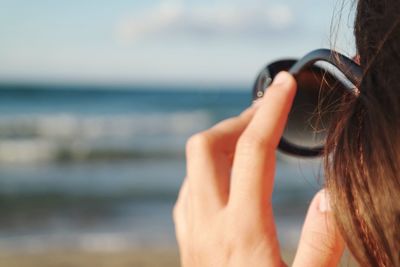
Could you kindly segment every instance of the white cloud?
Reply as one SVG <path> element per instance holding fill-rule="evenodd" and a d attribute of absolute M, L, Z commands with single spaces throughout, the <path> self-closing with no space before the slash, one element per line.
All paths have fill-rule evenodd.
<path fill-rule="evenodd" d="M 276 31 L 284 30 L 292 26 L 294 22 L 294 15 L 289 6 L 283 4 L 257 5 L 235 4 L 225 4 L 202 6 L 191 6 L 182 1 L 164 2 L 144 12 L 126 17 L 119 21 L 117 25 L 117 33 L 118 39 L 124 42 L 134 42 L 147 37 L 163 36 L 167 36 L 171 38 L 182 37 L 199 37 L 214 38 L 233 37 L 238 38 L 243 37 L 258 38 Z"/>

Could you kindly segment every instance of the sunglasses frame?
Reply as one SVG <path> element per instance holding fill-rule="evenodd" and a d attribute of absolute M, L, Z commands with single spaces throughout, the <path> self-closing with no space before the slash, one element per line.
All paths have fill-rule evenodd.
<path fill-rule="evenodd" d="M 272 82 L 278 72 L 285 70 L 292 74 L 297 81 L 301 72 L 308 68 L 314 67 L 316 62 L 325 62 L 335 67 L 342 75 L 338 75 L 322 68 L 319 68 L 327 72 L 344 86 L 346 90 L 355 95 L 359 95 L 358 87 L 361 81 L 363 73 L 361 67 L 351 59 L 335 51 L 327 49 L 317 49 L 307 54 L 299 60 L 293 59 L 286 59 L 273 62 L 265 67 L 258 75 L 253 87 L 252 97 L 254 101 L 263 96 L 265 90 Z M 324 146 L 309 147 L 301 146 L 291 143 L 282 137 L 278 146 L 278 149 L 286 154 L 299 157 L 317 157 L 324 154 Z"/>

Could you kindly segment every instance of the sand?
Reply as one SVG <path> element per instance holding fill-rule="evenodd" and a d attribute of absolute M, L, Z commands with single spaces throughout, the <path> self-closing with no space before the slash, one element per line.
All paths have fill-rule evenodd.
<path fill-rule="evenodd" d="M 158 266 L 171 267 L 175 267 L 179 266 L 179 262 L 178 251 L 171 249 L 141 250 L 137 250 L 105 253 L 101 252 L 63 251 L 27 253 L 16 252 L 0 253 L 0 266 L 15 267 L 31 267 L 35 266 L 46 267 L 83 267 L 81 266 L 112 267 L 153 267 Z"/>
<path fill-rule="evenodd" d="M 156 267 L 160 266 L 165 267 L 180 267 L 178 250 L 172 248 L 168 249 L 163 248 L 161 249 L 138 249 L 126 251 L 103 253 L 105 252 L 88 252 L 68 250 L 60 251 L 50 251 L 30 253 L 26 252 L 0 252 L 0 266 L 15 267 L 32 267 L 36 266 L 45 267 L 88 267 L 92 266 L 99 267 Z M 357 266 L 349 256 L 345 255 L 340 266 L 349 266 L 347 267 Z M 288 266 L 293 261 L 294 253 L 287 251 L 283 253 L 283 257 Z"/>

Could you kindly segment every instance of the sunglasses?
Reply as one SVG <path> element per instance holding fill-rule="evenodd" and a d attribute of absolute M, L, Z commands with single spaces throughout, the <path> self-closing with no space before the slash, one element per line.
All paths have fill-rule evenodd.
<path fill-rule="evenodd" d="M 299 60 L 293 59 L 286 59 L 273 62 L 267 65 L 258 75 L 253 87 L 252 97 L 254 101 L 262 97 L 277 74 L 281 71 L 287 71 L 295 77 L 298 89 L 294 100 L 293 105 L 288 117 L 287 124 L 279 144 L 278 149 L 286 154 L 302 157 L 315 157 L 323 155 L 325 142 L 328 130 L 333 121 L 334 116 L 341 108 L 342 99 L 345 94 L 351 94 L 358 97 L 359 92 L 357 88 L 360 83 L 362 75 L 362 70 L 360 66 L 351 59 L 337 52 L 326 49 L 319 49 L 311 52 Z"/>

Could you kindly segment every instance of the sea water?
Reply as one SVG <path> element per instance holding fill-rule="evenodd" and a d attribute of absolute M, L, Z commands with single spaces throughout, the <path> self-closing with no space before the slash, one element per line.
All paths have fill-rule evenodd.
<path fill-rule="evenodd" d="M 171 215 L 173 205 L 185 173 L 184 149 L 187 138 L 196 132 L 206 129 L 222 119 L 237 115 L 251 103 L 250 90 L 218 88 L 209 89 L 188 87 L 173 88 L 143 87 L 20 85 L 2 85 L 0 92 L 0 206 L 2 214 L 0 221 L 0 249 L 14 249 L 34 251 L 58 248 L 70 248 L 94 251 L 116 251 L 133 247 L 176 246 Z M 273 200 L 278 229 L 282 245 L 286 248 L 293 248 L 297 242 L 308 203 L 323 182 L 319 162 L 294 159 L 279 155 Z"/>

